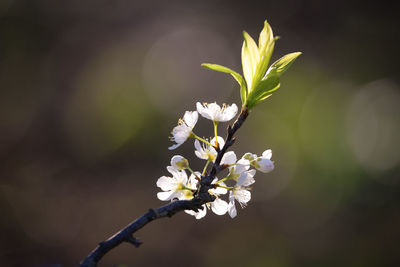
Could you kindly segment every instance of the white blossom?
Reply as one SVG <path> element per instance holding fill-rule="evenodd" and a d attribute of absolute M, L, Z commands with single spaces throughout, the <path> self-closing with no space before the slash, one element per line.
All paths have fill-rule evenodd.
<path fill-rule="evenodd" d="M 246 165 L 250 165 L 254 167 L 258 170 L 264 173 L 268 173 L 274 169 L 274 164 L 272 160 L 271 162 L 272 153 L 272 149 L 267 149 L 269 150 L 265 150 L 259 158 L 256 154 L 248 153 L 245 154 L 240 161 L 242 165 L 243 164 Z"/>
<path fill-rule="evenodd" d="M 198 101 L 196 105 L 198 113 L 205 118 L 209 119 L 215 122 L 225 122 L 231 120 L 237 114 L 238 108 L 235 103 L 229 106 L 223 104 L 222 109 L 218 104 L 214 103 L 204 103 L 202 104 Z"/>
<path fill-rule="evenodd" d="M 229 179 L 232 179 L 237 180 L 237 179 L 243 172 L 247 171 L 250 167 L 250 162 L 247 160 L 242 158 L 234 164 L 229 168 L 229 176 L 228 174 Z"/>
<path fill-rule="evenodd" d="M 273 152 L 269 149 L 263 152 L 261 157 L 257 157 L 252 163 L 253 166 L 258 170 L 264 173 L 266 173 L 271 172 L 274 168 L 274 164 L 272 160 L 271 162 L 272 153 Z"/>
<path fill-rule="evenodd" d="M 196 138 L 194 145 L 196 149 L 195 152 L 196 156 L 201 159 L 209 160 L 213 162 L 215 161 L 218 153 L 217 152 L 214 146 L 216 145 L 216 138 L 214 137 L 210 142 L 213 146 L 203 143 L 202 145 Z M 234 165 L 237 159 L 236 154 L 232 151 L 227 151 L 223 156 L 221 160 L 220 165 Z M 221 149 L 224 145 L 225 141 L 222 137 L 218 136 L 217 138 L 219 147 Z"/>
<path fill-rule="evenodd" d="M 193 198 L 192 190 L 197 189 L 193 185 L 193 180 L 196 180 L 194 175 L 192 174 L 188 180 L 186 172 L 184 170 L 180 171 L 171 166 L 168 166 L 167 169 L 172 175 L 172 177 L 164 176 L 160 177 L 157 181 L 157 186 L 161 188 L 162 192 L 157 193 L 157 196 L 160 200 L 165 201 L 176 199 L 180 199 L 180 200 Z M 200 173 L 197 174 L 200 175 Z"/>
<path fill-rule="evenodd" d="M 169 147 L 169 151 L 175 149 L 185 142 L 191 135 L 192 131 L 198 120 L 198 112 L 196 111 L 186 111 L 184 115 L 183 119 L 179 119 L 178 124 L 176 127 L 174 127 L 171 133 L 172 134 L 171 141 L 177 142 L 173 145 Z"/>
<path fill-rule="evenodd" d="M 183 170 L 190 166 L 189 165 L 188 160 L 182 156 L 178 155 L 176 155 L 171 158 L 171 165 L 174 169 L 179 170 Z"/>
<path fill-rule="evenodd" d="M 229 197 L 228 212 L 231 218 L 233 218 L 237 216 L 237 212 L 235 204 L 235 199 L 237 200 L 242 207 L 242 208 L 245 207 L 250 200 L 251 198 L 251 194 L 249 190 L 245 188 L 239 187 L 237 187 L 230 191 Z"/>
<path fill-rule="evenodd" d="M 199 140 L 196 139 L 194 145 L 196 149 L 195 152 L 196 156 L 201 159 L 210 160 L 214 162 L 217 156 L 217 152 L 215 148 L 212 146 L 208 144 L 202 143 L 204 144 L 200 144 Z M 214 137 L 210 142 L 212 145 L 216 145 L 216 139 L 218 142 L 219 148 L 222 148 L 224 144 L 224 139 L 218 135 L 217 139 Z"/>

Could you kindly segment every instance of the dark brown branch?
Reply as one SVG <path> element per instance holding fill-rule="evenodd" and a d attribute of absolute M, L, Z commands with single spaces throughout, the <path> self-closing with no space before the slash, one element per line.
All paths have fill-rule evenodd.
<path fill-rule="evenodd" d="M 179 212 L 185 210 L 193 210 L 197 212 L 198 210 L 203 208 L 202 205 L 215 200 L 215 196 L 209 195 L 208 190 L 212 188 L 211 183 L 219 171 L 221 171 L 223 166 L 220 166 L 221 161 L 228 148 L 235 142 L 234 136 L 235 132 L 239 129 L 249 114 L 246 108 L 243 108 L 240 114 L 232 127 L 228 125 L 228 132 L 225 143 L 222 149 L 219 150 L 211 171 L 209 175 L 202 177 L 199 190 L 195 193 L 195 197 L 190 200 L 180 200 L 172 202 L 155 210 L 151 209 L 147 212 L 107 240 L 99 243 L 98 247 L 94 250 L 80 263 L 80 267 L 92 267 L 97 266 L 97 264 L 105 254 L 122 243 L 126 242 L 138 247 L 143 243 L 132 235 L 143 227 L 148 223 L 154 220 L 166 217 L 170 217 Z"/>
<path fill-rule="evenodd" d="M 155 210 L 151 209 L 142 216 L 137 219 L 107 240 L 100 243 L 98 247 L 89 254 L 86 259 L 81 262 L 80 265 L 82 267 L 88 267 L 97 266 L 97 264 L 104 255 L 112 249 L 119 245 L 123 242 L 127 242 L 132 244 L 138 247 L 142 242 L 133 237 L 133 232 L 134 233 L 143 227 L 148 223 L 156 219 L 159 219 L 165 217 L 171 217 L 176 213 L 185 210 L 193 210 L 198 211 L 204 203 L 198 199 L 193 199 L 191 200 L 185 200 L 175 201 L 170 203 Z"/>

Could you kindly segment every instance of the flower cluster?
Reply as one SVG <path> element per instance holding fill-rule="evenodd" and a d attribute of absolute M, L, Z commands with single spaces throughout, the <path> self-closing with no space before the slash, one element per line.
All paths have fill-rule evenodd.
<path fill-rule="evenodd" d="M 225 145 L 225 141 L 222 137 L 218 136 L 217 127 L 219 122 L 226 122 L 232 120 L 236 115 L 238 111 L 236 104 L 219 106 L 217 103 L 203 104 L 198 102 L 196 106 L 198 111 L 186 111 L 183 118 L 179 120 L 178 125 L 173 128 L 171 140 L 176 143 L 168 148 L 172 150 L 184 143 L 187 139 L 191 138 L 195 139 L 194 144 L 195 154 L 198 158 L 206 161 L 204 168 L 202 172 L 192 170 L 187 159 L 179 155 L 172 156 L 171 166 L 166 167 L 171 176 L 163 176 L 158 179 L 157 186 L 163 191 L 156 194 L 161 201 L 189 200 L 193 198 L 198 190 L 200 185 L 199 181 L 207 174 L 208 167 L 215 162 L 218 154 Z M 234 151 L 223 152 L 223 156 L 219 165 L 223 167 L 225 174 L 221 179 L 215 177 L 208 191 L 209 194 L 215 197 L 214 201 L 204 204 L 202 209 L 198 211 L 186 210 L 185 212 L 193 216 L 197 219 L 203 218 L 206 214 L 208 208 L 218 215 L 223 215 L 227 213 L 233 218 L 237 215 L 236 201 L 243 209 L 251 199 L 250 186 L 255 183 L 254 177 L 257 170 L 266 173 L 274 170 L 274 164 L 271 160 L 272 154 L 272 150 L 265 150 L 260 157 L 251 153 L 245 153 L 239 160 Z M 196 135 L 193 130 L 198 120 L 198 114 L 207 119 L 212 120 L 214 127 L 214 137 L 210 138 L 202 138 Z M 227 195 L 227 200 L 222 200 L 223 195 Z"/>

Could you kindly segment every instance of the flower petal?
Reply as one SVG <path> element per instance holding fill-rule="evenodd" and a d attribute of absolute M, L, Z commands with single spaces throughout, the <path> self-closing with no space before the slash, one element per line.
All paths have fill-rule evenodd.
<path fill-rule="evenodd" d="M 164 191 L 169 191 L 173 189 L 177 186 L 176 183 L 176 181 L 170 177 L 165 176 L 161 176 L 157 181 L 156 185 Z"/>
<path fill-rule="evenodd" d="M 201 145 L 199 141 L 199 140 L 196 139 L 194 143 L 195 149 L 198 151 L 202 151 L 203 150 Z"/>
<path fill-rule="evenodd" d="M 182 124 L 173 128 L 172 132 L 173 138 L 172 138 L 175 142 L 180 144 L 185 142 L 190 135 L 193 129 L 184 124 Z"/>
<path fill-rule="evenodd" d="M 225 194 L 227 193 L 227 189 L 221 187 L 217 187 L 214 189 L 210 189 L 209 191 L 214 194 L 218 196 L 218 195 Z M 218 180 L 217 176 L 212 182 L 211 184 L 216 184 Z M 217 184 L 220 184 L 218 185 L 225 186 L 226 188 L 226 184 L 223 182 L 221 182 Z"/>
<path fill-rule="evenodd" d="M 222 149 L 223 145 L 224 147 L 225 142 L 223 138 L 219 136 L 217 136 L 218 144 L 219 144 L 219 148 Z M 209 142 L 214 145 L 216 144 L 216 139 L 215 137 Z"/>
<path fill-rule="evenodd" d="M 194 144 L 196 149 L 195 152 L 195 153 L 198 158 L 207 160 L 208 159 L 208 155 L 201 145 L 199 141 L 196 139 Z"/>
<path fill-rule="evenodd" d="M 250 163 L 250 161 L 249 160 L 242 157 L 237 163 L 238 164 L 245 165 L 249 167 Z"/>
<path fill-rule="evenodd" d="M 192 188 L 190 189 L 195 189 L 197 188 L 198 180 L 197 181 L 196 176 L 199 177 L 201 177 L 201 174 L 199 172 L 195 172 L 195 174 L 191 174 L 189 178 L 188 183 L 186 186 Z"/>
<path fill-rule="evenodd" d="M 186 185 L 188 181 L 188 177 L 186 172 L 184 171 L 178 171 L 178 173 L 175 177 L 177 180 L 178 181 L 182 183 L 184 185 Z"/>
<path fill-rule="evenodd" d="M 200 219 L 204 217 L 206 214 L 207 210 L 206 205 L 202 205 L 203 209 L 199 209 L 199 210 L 200 211 L 196 212 L 192 210 L 185 210 L 185 213 L 189 214 L 193 216 L 195 216 L 196 219 Z"/>
<path fill-rule="evenodd" d="M 175 179 L 175 178 L 178 174 L 179 170 L 178 170 L 172 166 L 167 166 L 167 171 L 172 174 L 173 178 Z"/>
<path fill-rule="evenodd" d="M 195 154 L 198 158 L 202 159 L 206 159 L 205 160 L 209 158 L 200 152 L 196 150 L 195 149 Z"/>
<path fill-rule="evenodd" d="M 167 148 L 170 150 L 173 150 L 180 146 L 182 143 L 178 144 L 175 144 Z"/>
<path fill-rule="evenodd" d="M 256 159 L 255 164 L 254 164 L 257 169 L 258 170 L 264 173 L 266 173 L 271 172 L 274 168 L 274 163 L 269 159 L 265 157 L 260 157 Z"/>
<path fill-rule="evenodd" d="M 243 206 L 244 205 L 251 200 L 251 194 L 248 190 L 241 188 L 238 189 L 234 190 L 234 196 L 237 201 Z"/>
<path fill-rule="evenodd" d="M 195 216 L 196 219 L 200 219 L 204 217 L 206 215 L 207 211 L 206 205 L 203 205 L 203 209 L 201 211 L 199 208 L 199 210 Z"/>
<path fill-rule="evenodd" d="M 196 124 L 198 120 L 198 112 L 196 111 L 186 111 L 183 118 L 187 126 L 189 126 L 192 130 Z"/>
<path fill-rule="evenodd" d="M 234 151 L 228 151 L 230 152 L 226 152 L 222 158 L 221 162 L 221 166 L 223 164 L 231 165 L 236 163 L 237 159 L 236 154 L 235 155 Z"/>
<path fill-rule="evenodd" d="M 239 162 L 241 161 L 238 161 L 238 162 L 234 167 L 233 166 L 231 171 L 235 174 L 239 174 L 239 175 L 244 172 L 248 170 L 250 166 L 248 165 L 240 164 Z"/>
<path fill-rule="evenodd" d="M 253 168 L 252 170 L 244 172 L 240 175 L 238 179 L 237 184 L 241 186 L 249 186 L 255 182 L 254 178 L 253 178 L 256 172 Z"/>
<path fill-rule="evenodd" d="M 173 191 L 168 191 L 166 192 L 158 192 L 157 195 L 158 199 L 162 200 L 163 201 L 167 201 L 173 199 L 175 196 L 175 192 Z"/>
<path fill-rule="evenodd" d="M 238 109 L 237 105 L 234 102 L 231 106 L 227 106 L 223 113 L 223 119 L 220 121 L 228 121 L 232 119 L 236 116 Z"/>
<path fill-rule="evenodd" d="M 222 195 L 227 193 L 228 191 L 227 189 L 220 187 L 216 187 L 218 188 L 212 189 L 212 193 L 216 194 L 217 195 Z M 222 182 L 218 184 L 221 184 L 219 185 L 226 186 L 223 182 Z"/>
<path fill-rule="evenodd" d="M 266 150 L 262 153 L 262 156 L 266 158 L 271 159 L 272 155 L 272 150 L 270 149 Z"/>
<path fill-rule="evenodd" d="M 200 102 L 197 102 L 196 105 L 197 110 L 200 115 L 207 119 L 213 120 L 212 119 L 207 108 L 203 106 Z"/>
<path fill-rule="evenodd" d="M 237 211 L 235 205 L 235 199 L 233 195 L 232 191 L 230 191 L 229 199 L 228 210 L 228 214 L 229 214 L 231 218 L 233 218 L 237 216 Z"/>
<path fill-rule="evenodd" d="M 215 214 L 219 215 L 223 215 L 227 212 L 228 208 L 228 203 L 226 201 L 219 199 L 221 198 L 216 198 L 211 204 L 211 209 Z"/>

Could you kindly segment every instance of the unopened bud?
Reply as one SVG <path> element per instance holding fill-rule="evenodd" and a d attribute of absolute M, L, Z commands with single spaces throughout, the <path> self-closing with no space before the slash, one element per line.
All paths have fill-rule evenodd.
<path fill-rule="evenodd" d="M 174 169 L 179 170 L 183 170 L 188 168 L 189 166 L 188 160 L 185 158 L 179 155 L 176 155 L 172 157 L 171 161 L 171 165 Z"/>

